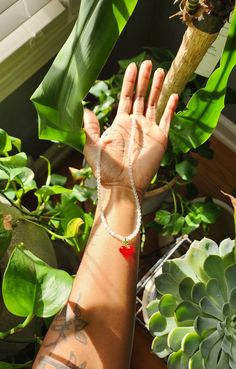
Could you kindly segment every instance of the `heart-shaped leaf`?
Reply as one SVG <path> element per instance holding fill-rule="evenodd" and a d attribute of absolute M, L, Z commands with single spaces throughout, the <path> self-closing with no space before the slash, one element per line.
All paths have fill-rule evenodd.
<path fill-rule="evenodd" d="M 72 278 L 64 271 L 53 268 L 48 265 L 27 250 L 22 245 L 18 245 L 14 250 L 10 258 L 3 277 L 2 291 L 4 302 L 8 310 L 13 314 L 18 316 L 25 317 L 33 314 L 42 317 L 48 317 L 57 313 L 67 301 L 72 285 Z"/>

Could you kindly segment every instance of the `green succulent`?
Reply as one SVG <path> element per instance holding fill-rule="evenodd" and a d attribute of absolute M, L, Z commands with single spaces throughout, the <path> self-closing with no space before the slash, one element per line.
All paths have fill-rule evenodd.
<path fill-rule="evenodd" d="M 162 268 L 162 272 L 155 280 L 157 292 L 157 299 L 151 302 L 148 307 L 149 317 L 148 328 L 155 337 L 152 343 L 152 350 L 160 357 L 168 357 L 168 369 L 236 369 L 236 252 L 235 241 L 228 238 L 221 242 L 219 246 L 212 240 L 205 238 L 200 241 L 193 242 L 184 257 L 166 261 Z"/>

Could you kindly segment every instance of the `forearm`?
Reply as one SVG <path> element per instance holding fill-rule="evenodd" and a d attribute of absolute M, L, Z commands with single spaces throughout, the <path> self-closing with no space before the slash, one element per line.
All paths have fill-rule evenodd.
<path fill-rule="evenodd" d="M 33 369 L 50 368 L 65 369 L 56 365 L 46 365 L 52 359 L 65 364 L 65 368 L 108 369 L 127 369 L 131 352 L 134 320 L 138 256 L 138 235 L 132 243 L 137 247 L 134 255 L 126 258 L 120 254 L 119 249 L 121 242 L 110 236 L 106 231 L 100 220 L 99 210 L 97 210 L 94 224 L 87 247 L 75 280 L 67 308 L 66 316 L 55 320 L 48 333 Z M 106 218 L 111 228 L 119 234 L 126 235 L 132 233 L 136 220 L 136 211 L 131 191 L 115 189 L 107 190 L 103 197 Z M 60 326 L 64 318 L 64 334 L 60 333 Z"/>

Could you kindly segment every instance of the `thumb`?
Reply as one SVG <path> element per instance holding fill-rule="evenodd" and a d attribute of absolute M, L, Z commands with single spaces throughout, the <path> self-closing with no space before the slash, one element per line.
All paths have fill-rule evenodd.
<path fill-rule="evenodd" d="M 86 135 L 86 140 L 87 144 L 96 144 L 100 136 L 100 129 L 99 122 L 95 114 L 91 111 L 87 109 L 85 109 L 84 112 L 84 118 L 83 116 L 84 124 L 84 128 Z"/>

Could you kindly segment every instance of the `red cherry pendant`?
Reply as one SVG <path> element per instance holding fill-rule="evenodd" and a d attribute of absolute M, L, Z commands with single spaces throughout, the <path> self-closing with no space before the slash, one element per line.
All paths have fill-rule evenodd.
<path fill-rule="evenodd" d="M 127 257 L 133 255 L 135 251 L 135 249 L 134 245 L 123 245 L 119 248 L 119 252 L 125 257 Z"/>

